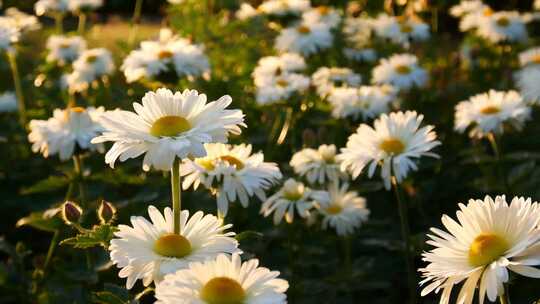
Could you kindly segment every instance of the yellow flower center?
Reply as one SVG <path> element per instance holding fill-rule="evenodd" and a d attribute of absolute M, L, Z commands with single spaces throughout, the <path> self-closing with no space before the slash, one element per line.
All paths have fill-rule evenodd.
<path fill-rule="evenodd" d="M 491 16 L 492 14 L 493 16 L 493 10 L 490 8 L 485 8 L 483 12 L 483 15 L 487 17 Z"/>
<path fill-rule="evenodd" d="M 536 64 L 540 64 L 540 54 L 536 55 L 531 59 L 532 64 L 533 63 Z"/>
<path fill-rule="evenodd" d="M 505 17 L 502 17 L 500 18 L 496 21 L 497 25 L 501 26 L 502 27 L 507 27 L 510 23 L 509 19 Z"/>
<path fill-rule="evenodd" d="M 158 58 L 161 60 L 165 59 L 169 59 L 169 58 L 173 57 L 174 54 L 171 52 L 167 50 L 163 50 L 158 53 Z"/>
<path fill-rule="evenodd" d="M 85 112 L 85 108 L 81 107 L 74 107 L 70 108 L 71 111 L 77 113 L 81 113 Z"/>
<path fill-rule="evenodd" d="M 475 238 L 470 247 L 468 256 L 470 264 L 476 267 L 486 265 L 498 259 L 509 249 L 509 245 L 507 241 L 503 238 L 495 234 L 485 233 L 487 234 L 481 234 Z"/>
<path fill-rule="evenodd" d="M 71 46 L 71 44 L 70 44 L 66 42 L 67 43 L 62 43 L 60 44 L 60 48 L 65 49 L 70 48 Z"/>
<path fill-rule="evenodd" d="M 300 200 L 303 196 L 303 192 L 301 189 L 297 188 L 295 189 L 285 189 L 284 194 L 283 193 L 284 197 L 285 198 L 290 201 L 296 201 Z"/>
<path fill-rule="evenodd" d="M 405 146 L 402 141 L 396 138 L 390 138 L 383 140 L 379 145 L 380 149 L 381 149 L 387 153 L 393 155 L 402 153 L 405 149 Z"/>
<path fill-rule="evenodd" d="M 227 162 L 228 164 L 233 166 L 238 170 L 240 170 L 244 168 L 244 165 L 242 161 L 241 162 L 238 158 L 229 155 L 219 156 L 219 160 Z"/>
<path fill-rule="evenodd" d="M 191 129 L 191 126 L 188 120 L 180 116 L 164 116 L 155 121 L 151 127 L 150 134 L 157 137 L 163 137 L 161 136 L 169 137 L 173 137 L 178 135 Z"/>
<path fill-rule="evenodd" d="M 327 213 L 333 215 L 338 214 L 344 209 L 340 206 L 341 205 L 333 204 L 326 208 L 326 211 Z"/>
<path fill-rule="evenodd" d="M 226 277 L 215 277 L 207 282 L 203 287 L 200 294 L 201 299 L 207 303 L 212 304 L 240 304 L 244 302 L 246 295 L 244 290 L 240 284 L 236 280 Z"/>
<path fill-rule="evenodd" d="M 413 27 L 410 25 L 406 23 L 401 23 L 400 26 L 400 31 L 403 33 L 411 33 L 413 31 Z"/>
<path fill-rule="evenodd" d="M 94 63 L 97 59 L 98 57 L 95 55 L 89 55 L 86 59 L 87 62 L 90 63 Z"/>
<path fill-rule="evenodd" d="M 297 26 L 297 31 L 301 34 L 309 34 L 311 31 L 309 27 L 302 25 L 298 27 Z"/>
<path fill-rule="evenodd" d="M 169 233 L 171 234 L 165 234 L 158 238 L 154 244 L 153 251 L 162 256 L 168 257 L 181 258 L 186 256 L 190 254 L 192 250 L 191 244 L 188 239 L 181 235 L 177 234 Z"/>
<path fill-rule="evenodd" d="M 330 11 L 330 10 L 328 6 L 320 6 L 318 7 L 317 8 L 317 12 L 318 10 L 319 14 L 325 16 L 323 15 L 328 15 Z"/>
<path fill-rule="evenodd" d="M 500 112 L 500 108 L 496 106 L 488 106 L 481 109 L 480 112 L 485 115 L 492 115 Z"/>
<path fill-rule="evenodd" d="M 285 87 L 288 86 L 288 82 L 286 80 L 282 79 L 278 79 L 276 82 L 277 85 L 281 87 Z"/>
<path fill-rule="evenodd" d="M 409 74 L 411 71 L 410 67 L 403 65 L 399 65 L 395 67 L 396 72 L 399 74 L 406 75 L 404 74 Z"/>

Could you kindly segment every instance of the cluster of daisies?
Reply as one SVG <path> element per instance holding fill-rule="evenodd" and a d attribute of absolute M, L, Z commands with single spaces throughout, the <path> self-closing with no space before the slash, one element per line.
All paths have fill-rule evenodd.
<path fill-rule="evenodd" d="M 100 8 L 103 4 L 103 0 L 38 0 L 34 5 L 34 9 L 37 16 L 49 16 L 55 18 L 66 14 L 70 12 L 74 14 L 79 15 L 82 13 L 86 13 Z"/>

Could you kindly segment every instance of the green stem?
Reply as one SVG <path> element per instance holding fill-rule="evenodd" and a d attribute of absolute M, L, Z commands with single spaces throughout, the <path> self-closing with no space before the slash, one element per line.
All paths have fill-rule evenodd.
<path fill-rule="evenodd" d="M 83 162 L 81 157 L 80 154 L 76 154 L 73 156 L 74 164 L 74 168 L 75 172 L 77 175 L 77 181 L 79 189 L 79 197 L 81 206 L 86 207 L 86 199 L 84 183 L 83 178 Z"/>
<path fill-rule="evenodd" d="M 500 146 L 498 145 L 496 136 L 492 133 L 488 133 L 487 137 L 489 141 L 496 159 L 496 167 L 498 172 L 499 178 L 503 181 L 503 185 L 506 193 L 505 194 L 510 196 L 511 192 L 510 187 L 502 166 L 502 151 L 500 150 Z"/>
<path fill-rule="evenodd" d="M 175 157 L 171 171 L 171 178 L 172 200 L 173 207 L 174 227 L 174 233 L 179 234 L 180 232 L 180 225 L 181 203 L 180 168 L 181 163 L 179 158 Z"/>
<path fill-rule="evenodd" d="M 21 81 L 19 73 L 17 64 L 15 51 L 8 51 L 7 54 L 12 74 L 15 90 L 19 112 L 20 123 L 25 127 L 27 122 L 26 113 L 26 109 L 22 87 Z"/>
<path fill-rule="evenodd" d="M 81 12 L 79 15 L 78 32 L 79 35 L 82 36 L 84 35 L 86 25 L 86 21 L 87 17 L 86 13 Z"/>
<path fill-rule="evenodd" d="M 133 16 L 131 21 L 131 25 L 130 34 L 128 40 L 128 46 L 132 46 L 135 40 L 138 29 L 138 25 L 140 22 L 142 8 L 143 0 L 137 0 L 135 4 L 135 6 Z"/>
<path fill-rule="evenodd" d="M 52 259 L 54 252 L 58 243 L 59 236 L 60 234 L 59 230 L 55 230 L 55 231 L 51 240 L 50 243 L 47 254 L 44 264 L 43 269 L 43 273 L 45 277 L 45 275 Z"/>
<path fill-rule="evenodd" d="M 63 22 L 64 16 L 62 13 L 58 13 L 54 15 L 56 32 L 58 34 L 63 34 Z"/>
<path fill-rule="evenodd" d="M 392 184 L 398 205 L 402 237 L 404 241 L 405 245 L 405 254 L 407 271 L 409 288 L 410 298 L 410 303 L 416 303 L 416 281 L 413 258 L 411 255 L 410 230 L 408 220 L 407 207 L 402 196 L 401 189 L 394 174 L 392 172 L 391 177 Z M 393 165 L 393 158 L 391 161 Z"/>
<path fill-rule="evenodd" d="M 504 290 L 505 288 L 505 293 L 499 296 L 500 304 L 511 304 L 508 291 L 508 285 L 505 285 Z"/>
<path fill-rule="evenodd" d="M 350 273 L 352 271 L 351 248 L 351 241 L 349 236 L 346 236 L 342 238 L 343 242 L 344 254 L 344 263 L 345 271 L 346 273 Z"/>

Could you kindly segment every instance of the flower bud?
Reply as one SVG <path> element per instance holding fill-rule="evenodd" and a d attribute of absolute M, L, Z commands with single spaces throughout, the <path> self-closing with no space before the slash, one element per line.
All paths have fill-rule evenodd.
<path fill-rule="evenodd" d="M 113 221 L 116 215 L 116 209 L 113 205 L 113 204 L 104 200 L 103 200 L 98 208 L 97 213 L 99 220 L 101 224 L 105 224 L 109 223 Z"/>
<path fill-rule="evenodd" d="M 62 206 L 62 212 L 61 210 L 62 218 L 66 224 L 70 225 L 79 221 L 82 215 L 83 211 L 82 209 L 79 205 L 74 202 L 70 201 L 66 201 Z"/>

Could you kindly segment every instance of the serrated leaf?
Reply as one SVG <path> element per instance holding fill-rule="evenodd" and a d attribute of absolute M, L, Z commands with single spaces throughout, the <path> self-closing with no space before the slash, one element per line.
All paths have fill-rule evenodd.
<path fill-rule="evenodd" d="M 51 217 L 44 217 L 42 212 L 32 212 L 29 216 L 19 219 L 16 224 L 16 227 L 26 226 L 27 225 L 39 230 L 45 231 L 52 232 L 56 231 L 64 225 L 61 219 L 55 216 Z"/>
<path fill-rule="evenodd" d="M 50 176 L 47 178 L 39 181 L 33 185 L 29 187 L 22 190 L 21 193 L 24 195 L 39 193 L 48 192 L 54 191 L 63 188 L 69 184 L 70 180 L 67 176 Z"/>
<path fill-rule="evenodd" d="M 124 304 L 128 302 L 123 300 L 120 297 L 109 291 L 102 291 L 100 292 L 94 292 L 93 294 L 92 301 L 93 303 L 104 304 Z"/>
<path fill-rule="evenodd" d="M 255 231 L 245 231 L 236 235 L 235 238 L 238 241 L 240 241 L 253 238 L 254 239 L 259 239 L 263 237 L 263 234 L 259 232 Z"/>
<path fill-rule="evenodd" d="M 117 230 L 116 227 L 105 224 L 104 225 L 94 226 L 94 228 L 87 232 L 79 234 L 77 236 L 63 240 L 60 244 L 63 245 L 70 245 L 76 248 L 83 249 L 99 246 L 104 246 L 102 247 L 107 248 L 110 241 L 114 236 L 114 232 Z"/>

